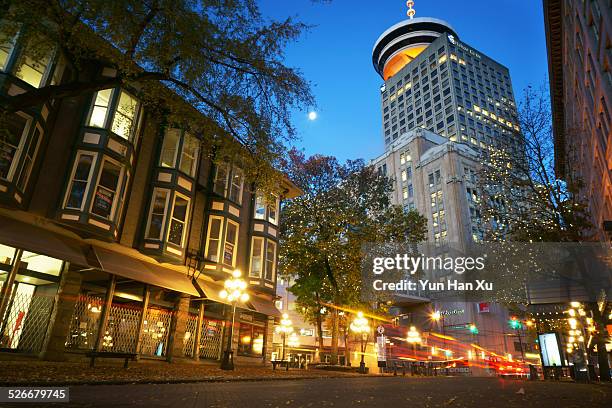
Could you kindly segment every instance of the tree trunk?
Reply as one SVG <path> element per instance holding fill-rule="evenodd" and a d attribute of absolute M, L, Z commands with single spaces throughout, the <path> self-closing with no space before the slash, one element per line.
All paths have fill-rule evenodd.
<path fill-rule="evenodd" d="M 336 365 L 338 364 L 338 356 L 339 330 L 339 326 L 338 311 L 334 307 L 331 314 L 332 331 L 331 346 L 331 364 Z"/>
<path fill-rule="evenodd" d="M 322 325 L 323 327 L 322 321 L 320 299 L 319 293 L 315 292 L 318 308 L 315 315 L 316 317 L 316 329 L 318 341 L 318 353 L 315 353 L 315 357 L 314 362 L 321 362 L 321 354 L 323 353 L 324 345 L 323 332 Z"/>

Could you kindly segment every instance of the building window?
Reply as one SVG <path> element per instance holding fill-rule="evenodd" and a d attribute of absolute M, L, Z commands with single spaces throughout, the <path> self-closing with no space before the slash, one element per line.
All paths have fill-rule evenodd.
<path fill-rule="evenodd" d="M 207 236 L 206 251 L 206 258 L 211 261 L 215 262 L 219 262 L 219 253 L 221 245 L 221 240 L 223 224 L 223 218 L 216 216 L 210 216 L 209 219 Z"/>
<path fill-rule="evenodd" d="M 168 128 L 165 133 L 160 158 L 160 166 L 170 168 L 178 168 L 182 172 L 190 177 L 194 177 L 197 170 L 197 165 L 199 153 L 199 140 L 194 136 L 186 132 L 183 133 L 183 137 L 181 137 L 181 130 L 173 128 Z M 179 162 L 177 167 L 177 161 Z M 178 154 L 180 150 L 180 155 Z"/>
<path fill-rule="evenodd" d="M 227 222 L 225 237 L 225 241 L 223 251 L 223 263 L 234 268 L 236 259 L 237 249 L 238 232 L 239 228 L 238 224 L 228 219 Z"/>
<path fill-rule="evenodd" d="M 25 151 L 25 155 L 22 167 L 20 173 L 19 177 L 17 179 L 17 186 L 21 191 L 25 191 L 37 153 L 40 140 L 42 132 L 42 129 L 38 126 L 36 126 L 31 139 L 28 147 Z"/>
<path fill-rule="evenodd" d="M 22 52 L 18 61 L 15 75 L 30 85 L 37 88 L 43 85 L 46 81 L 52 64 L 51 64 L 54 51 L 54 46 L 45 38 L 37 34 L 32 34 Z"/>
<path fill-rule="evenodd" d="M 145 235 L 147 239 L 161 240 L 163 235 L 166 218 L 166 209 L 168 206 L 168 200 L 170 195 L 168 190 L 155 188 L 153 194 L 153 200 L 151 206 L 146 234 Z"/>
<path fill-rule="evenodd" d="M 135 129 L 135 122 L 137 118 L 138 106 L 139 104 L 136 98 L 125 91 L 121 90 L 111 129 L 113 133 L 127 140 L 131 140 Z"/>
<path fill-rule="evenodd" d="M 261 356 L 263 352 L 264 340 L 264 335 L 265 331 L 263 327 L 253 325 L 241 322 L 239 325 L 239 339 L 238 354 L 249 356 Z"/>
<path fill-rule="evenodd" d="M 230 200 L 240 204 L 242 203 L 242 196 L 244 179 L 244 175 L 241 169 L 234 167 L 232 174 L 230 187 L 229 198 Z"/>
<path fill-rule="evenodd" d="M 193 178 L 195 175 L 197 168 L 198 157 L 199 149 L 199 139 L 191 134 L 186 132 L 185 133 L 183 139 L 179 169 L 183 173 Z"/>
<path fill-rule="evenodd" d="M 278 224 L 278 218 L 279 200 L 277 196 L 273 195 L 273 203 L 268 204 L 268 221 L 273 224 L 276 225 Z"/>
<path fill-rule="evenodd" d="M 262 274 L 263 266 L 263 252 L 265 239 L 261 237 L 253 237 L 252 241 L 250 271 L 249 276 L 256 278 L 261 278 Z"/>
<path fill-rule="evenodd" d="M 269 281 L 274 281 L 275 277 L 276 255 L 276 245 L 273 241 L 267 240 L 266 251 L 266 262 L 265 279 Z"/>
<path fill-rule="evenodd" d="M 92 213 L 109 220 L 113 220 L 118 193 L 120 189 L 120 184 L 122 172 L 121 166 L 117 163 L 108 159 L 104 159 L 96 188 L 95 189 L 91 210 Z"/>
<path fill-rule="evenodd" d="M 221 163 L 217 165 L 214 181 L 213 189 L 215 193 L 228 198 L 232 201 L 240 205 L 242 200 L 242 196 L 244 180 L 244 174 L 242 170 L 235 166 L 231 166 L 227 163 Z"/>
<path fill-rule="evenodd" d="M 88 126 L 95 127 L 104 128 L 106 125 L 106 120 L 109 106 L 112 95 L 113 89 L 104 89 L 106 90 L 101 90 L 96 93 L 92 110 L 88 124 Z"/>
<path fill-rule="evenodd" d="M 69 187 L 66 200 L 65 207 L 66 208 L 82 210 L 84 200 L 87 194 L 87 188 L 89 184 L 96 155 L 93 153 L 86 153 L 80 152 L 77 156 L 71 179 L 70 187 Z"/>
<path fill-rule="evenodd" d="M 185 227 L 187 223 L 189 214 L 189 198 L 180 194 L 175 193 L 172 211 L 168 234 L 168 242 L 181 247 L 183 246 L 186 229 Z"/>
<path fill-rule="evenodd" d="M 112 122 L 110 128 L 113 133 L 122 138 L 131 141 L 134 135 L 140 107 L 139 101 L 130 94 L 123 90 L 121 90 L 114 110 Z M 107 128 L 107 119 L 111 110 L 114 91 L 113 89 L 106 89 L 96 92 L 96 93 L 88 122 L 88 126 L 102 128 Z"/>
<path fill-rule="evenodd" d="M 5 70 L 14 46 L 14 35 L 11 35 L 10 31 L 8 27 L 4 26 L 0 22 L 0 70 Z"/>
<path fill-rule="evenodd" d="M 11 181 L 16 170 L 17 164 L 19 157 L 19 153 L 24 147 L 31 124 L 31 118 L 19 113 L 9 116 L 4 122 L 4 131 L 0 138 L 0 178 Z"/>
<path fill-rule="evenodd" d="M 214 192 L 224 197 L 226 196 L 227 179 L 229 175 L 229 165 L 226 163 L 219 163 L 216 167 L 216 169 L 213 188 Z"/>
<path fill-rule="evenodd" d="M 259 194 L 257 194 L 255 202 L 255 209 L 254 218 L 257 219 L 265 219 L 266 213 L 266 207 L 265 200 L 263 196 Z"/>

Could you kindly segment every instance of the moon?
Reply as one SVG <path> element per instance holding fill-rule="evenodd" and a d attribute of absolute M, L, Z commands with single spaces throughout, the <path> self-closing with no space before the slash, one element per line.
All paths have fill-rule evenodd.
<path fill-rule="evenodd" d="M 308 113 L 308 119 L 312 121 L 313 121 L 317 119 L 317 113 L 314 111 L 312 111 Z"/>

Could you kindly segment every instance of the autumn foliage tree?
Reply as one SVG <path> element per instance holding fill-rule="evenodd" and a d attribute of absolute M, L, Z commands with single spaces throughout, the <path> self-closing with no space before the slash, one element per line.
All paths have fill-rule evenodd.
<path fill-rule="evenodd" d="M 160 109 L 171 121 L 176 120 L 205 135 L 205 141 L 229 149 L 249 152 L 255 174 L 275 163 L 286 153 L 284 145 L 295 137 L 290 112 L 314 104 L 309 85 L 299 72 L 283 63 L 285 45 L 297 39 L 307 26 L 290 18 L 279 22 L 262 17 L 255 0 L 18 0 L 2 0 L 0 4 L 0 40 L 3 46 L 19 38 L 19 44 L 28 44 L 28 51 L 34 59 L 53 52 L 67 68 L 62 83 L 51 83 L 0 99 L 0 114 L 8 114 L 40 105 L 48 101 L 88 94 L 99 90 L 128 84 L 139 91 L 139 96 L 150 110 Z M 115 69 L 115 76 L 82 75 L 83 69 L 93 65 Z"/>
<path fill-rule="evenodd" d="M 386 242 L 390 240 L 419 242 L 425 237 L 426 220 L 415 212 L 406 213 L 400 208 L 392 205 L 389 198 L 392 188 L 390 180 L 360 160 L 341 163 L 333 157 L 318 155 L 306 157 L 303 153 L 293 150 L 285 167 L 290 178 L 303 190 L 304 194 L 285 203 L 282 210 L 280 269 L 282 274 L 293 278 L 294 284 L 289 290 L 297 296 L 298 309 L 317 326 L 319 349 L 323 346 L 322 332 L 324 304 L 355 306 L 361 305 L 363 246 L 369 243 Z M 338 310 L 328 306 L 332 336 L 332 362 L 337 363 L 339 328 Z"/>

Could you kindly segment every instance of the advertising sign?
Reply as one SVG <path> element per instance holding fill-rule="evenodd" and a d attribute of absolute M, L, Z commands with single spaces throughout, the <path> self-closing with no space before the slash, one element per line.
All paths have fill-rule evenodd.
<path fill-rule="evenodd" d="M 561 355 L 559 344 L 556 333 L 544 333 L 538 335 L 539 342 L 541 353 L 543 366 L 556 366 L 560 367 L 563 365 Z"/>

